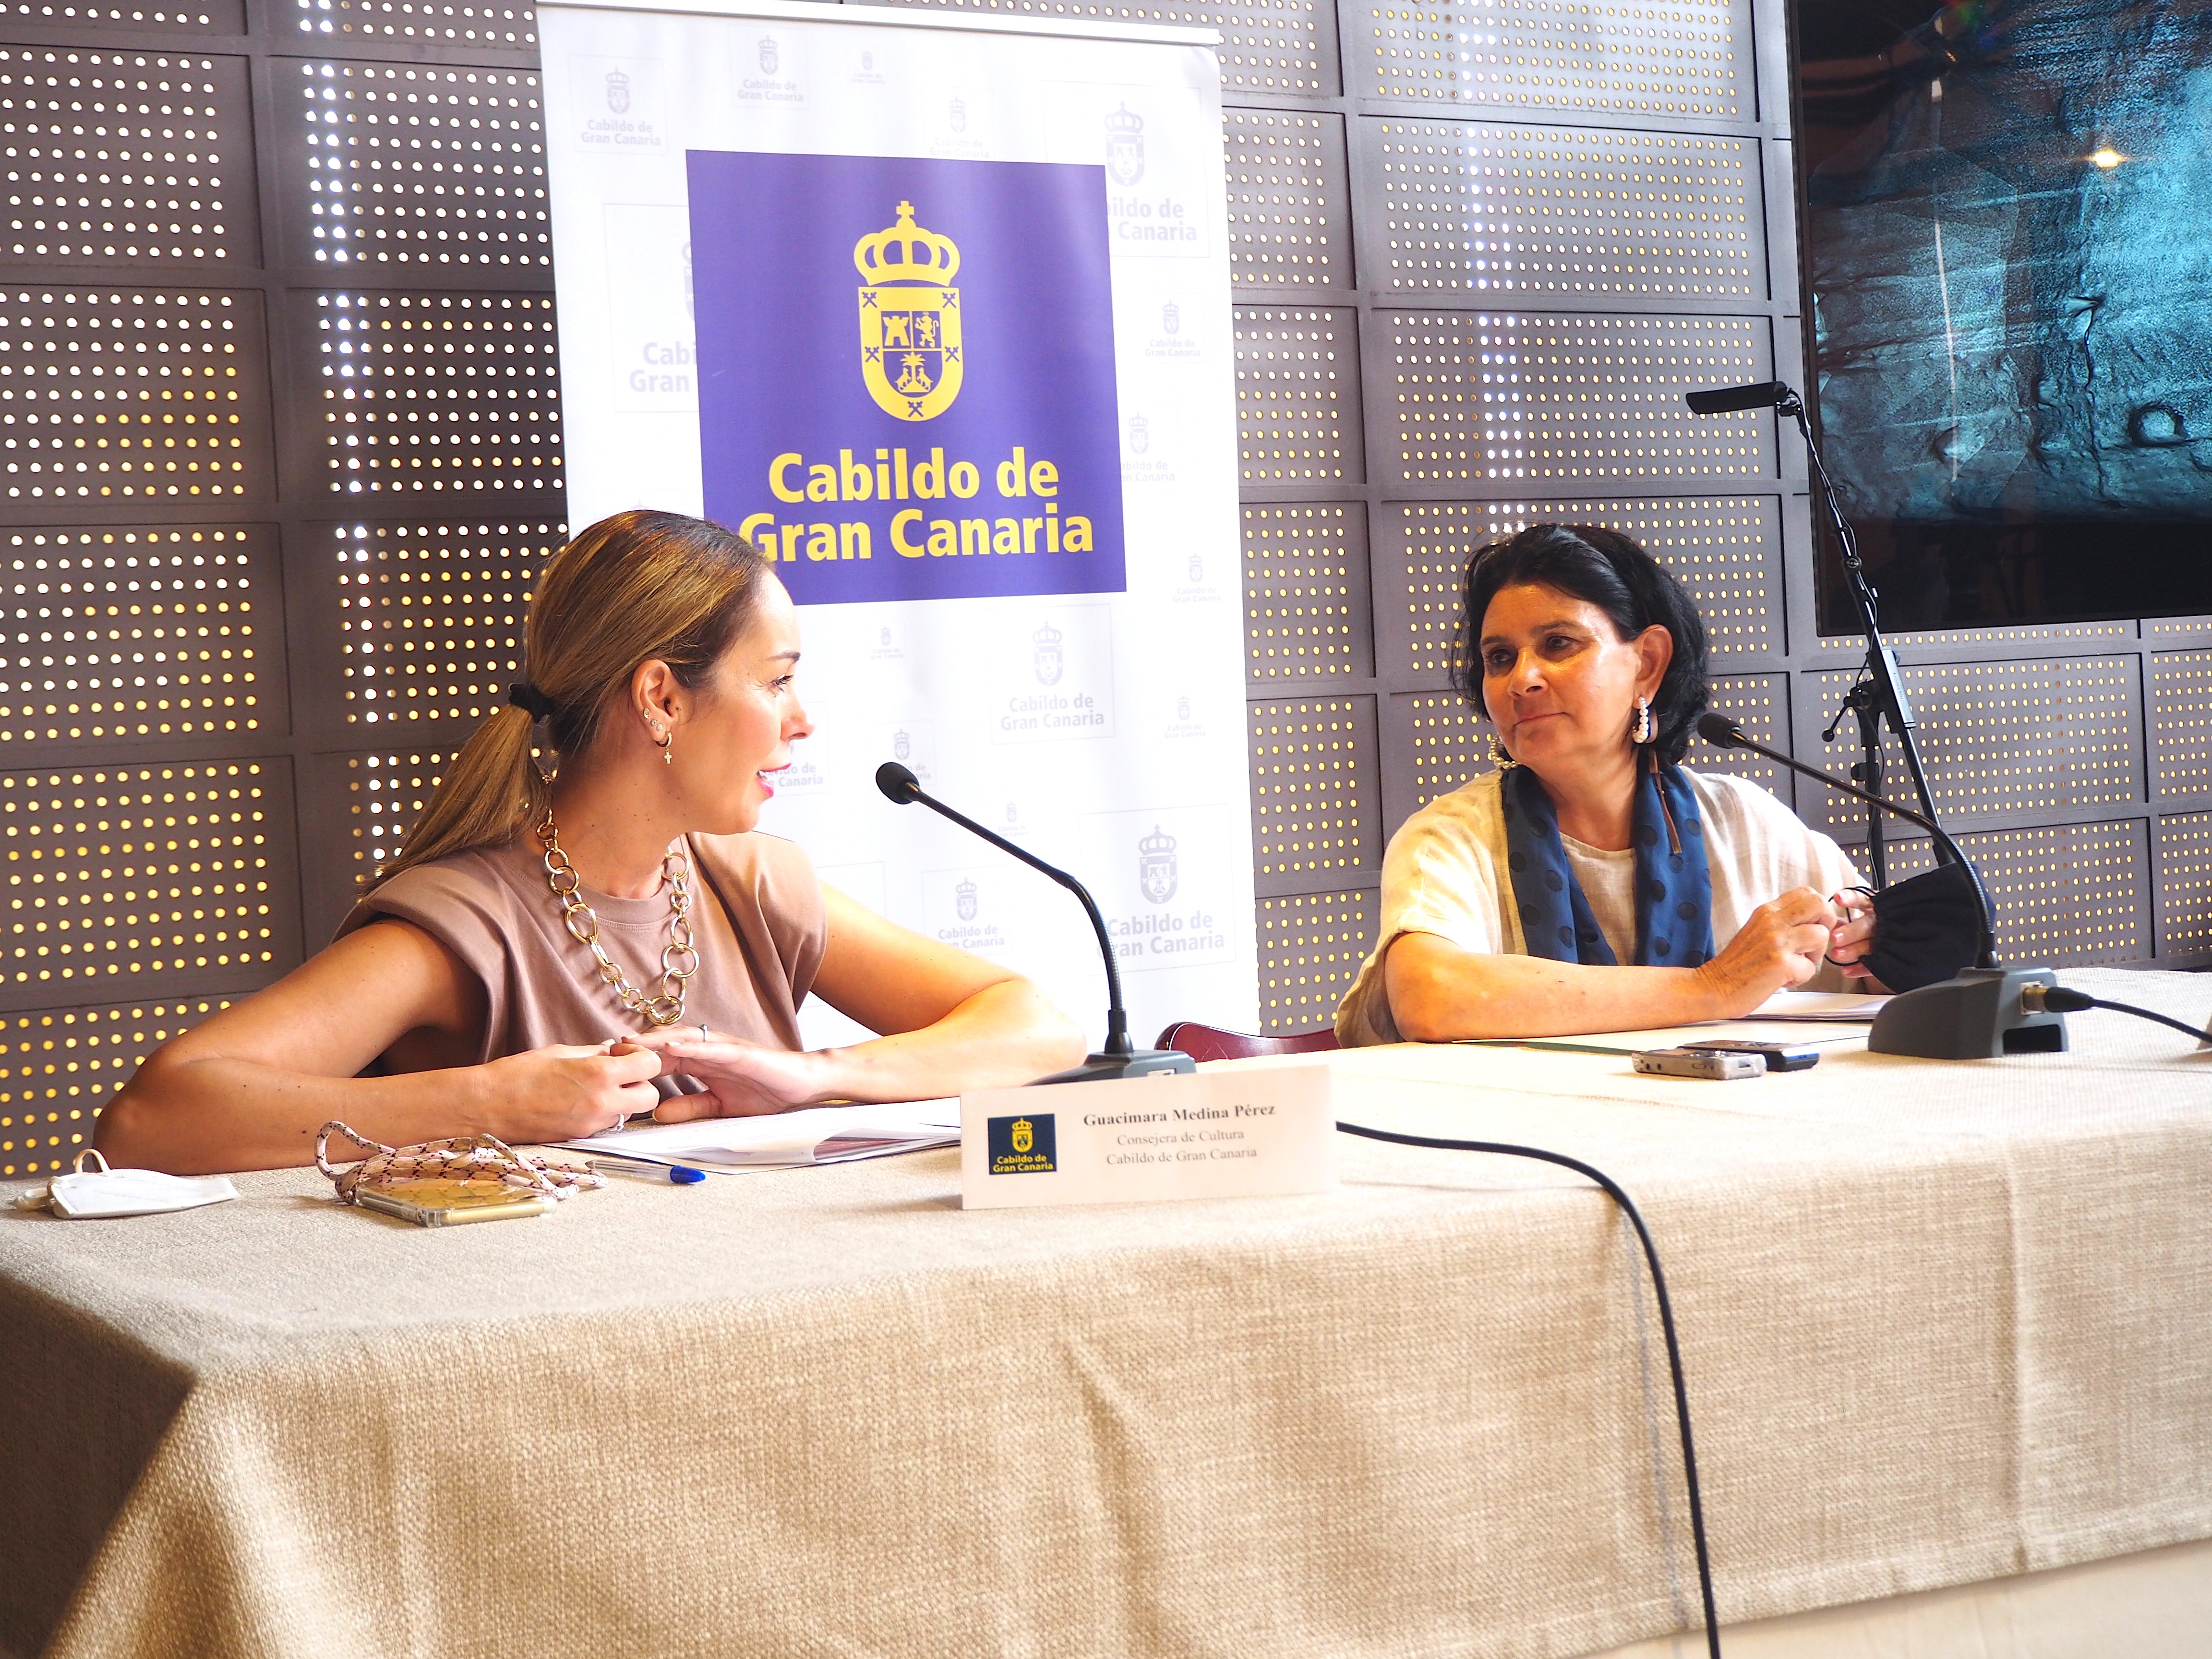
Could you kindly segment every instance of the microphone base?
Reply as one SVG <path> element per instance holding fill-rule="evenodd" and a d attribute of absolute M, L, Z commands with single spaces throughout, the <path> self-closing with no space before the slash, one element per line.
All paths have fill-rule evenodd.
<path fill-rule="evenodd" d="M 2063 1015 L 2052 1012 L 2024 1012 L 2021 992 L 2029 986 L 2056 986 L 2058 978 L 2051 968 L 1963 969 L 1954 978 L 1896 995 L 1878 1012 L 1867 1041 L 1869 1052 L 1937 1059 L 1982 1059 L 2021 1054 L 2066 1052 L 2069 1048 Z"/>
<path fill-rule="evenodd" d="M 1113 1080 L 1123 1078 L 1195 1073 L 1195 1063 L 1189 1055 L 1175 1050 L 1138 1049 L 1126 1054 L 1092 1054 L 1075 1067 L 1037 1079 L 1033 1086 Z"/>

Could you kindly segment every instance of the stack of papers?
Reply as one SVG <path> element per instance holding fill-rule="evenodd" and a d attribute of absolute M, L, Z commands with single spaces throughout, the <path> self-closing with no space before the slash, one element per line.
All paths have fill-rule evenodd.
<path fill-rule="evenodd" d="M 1857 993 L 1824 993 L 1784 990 L 1776 994 L 1746 1018 L 1754 1020 L 1819 1023 L 1871 1023 L 1890 999 L 1887 995 Z"/>
<path fill-rule="evenodd" d="M 946 1098 L 903 1103 L 811 1108 L 765 1115 L 704 1119 L 674 1124 L 647 1124 L 559 1144 L 589 1155 L 623 1158 L 726 1172 L 805 1167 L 881 1157 L 958 1143 L 960 1137 L 959 1101 Z"/>
<path fill-rule="evenodd" d="M 1580 1053 L 1626 1054 L 1716 1038 L 1784 1042 L 1802 1047 L 1864 1040 L 1868 1027 L 1889 998 L 1877 994 L 1783 991 L 1741 1019 L 1704 1022 L 1683 1026 L 1559 1036 L 1461 1040 L 1474 1046 L 1511 1047 Z"/>

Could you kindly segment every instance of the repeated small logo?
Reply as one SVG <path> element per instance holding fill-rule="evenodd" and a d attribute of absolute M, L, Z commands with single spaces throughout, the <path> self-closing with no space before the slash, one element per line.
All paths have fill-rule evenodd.
<path fill-rule="evenodd" d="M 1104 118 L 1107 133 L 1106 167 L 1110 178 L 1121 186 L 1133 186 L 1143 179 L 1146 167 L 1142 118 L 1128 111 L 1125 103 Z"/>
<path fill-rule="evenodd" d="M 860 66 L 863 72 L 872 73 L 874 70 L 872 52 L 864 51 L 860 58 Z"/>
<path fill-rule="evenodd" d="M 1188 558 L 1187 568 L 1189 581 L 1194 586 L 1201 584 L 1204 579 L 1205 568 L 1204 560 L 1200 555 L 1194 553 Z"/>
<path fill-rule="evenodd" d="M 955 891 L 957 914 L 962 921 L 971 921 L 975 919 L 978 909 L 978 888 L 973 880 L 963 878 L 957 886 Z"/>
<path fill-rule="evenodd" d="M 1150 429 L 1147 417 L 1140 414 L 1130 416 L 1127 424 L 1127 445 L 1132 453 L 1141 456 L 1148 452 Z"/>
<path fill-rule="evenodd" d="M 967 124 L 967 108 L 963 100 L 956 97 L 949 102 L 947 112 L 947 120 L 950 130 L 957 134 L 964 132 Z"/>
<path fill-rule="evenodd" d="M 1174 336 L 1179 332 L 1180 324 L 1180 311 L 1177 303 L 1170 300 L 1164 304 L 1161 314 L 1161 326 L 1165 334 Z"/>
<path fill-rule="evenodd" d="M 1012 826 L 1019 823 L 1018 804 L 1010 800 L 1007 804 L 1006 816 L 1007 823 Z"/>
<path fill-rule="evenodd" d="M 758 42 L 758 63 L 762 74 L 772 76 L 777 73 L 780 63 L 780 52 L 778 43 L 773 37 L 764 37 Z"/>
<path fill-rule="evenodd" d="M 1152 834 L 1140 838 L 1138 843 L 1139 886 L 1146 900 L 1155 904 L 1164 904 L 1173 899 L 1179 884 L 1176 854 L 1177 839 L 1156 825 Z"/>
<path fill-rule="evenodd" d="M 607 107 L 611 113 L 617 115 L 627 113 L 631 106 L 631 83 L 629 76 L 619 68 L 608 71 L 605 78 L 605 96 Z"/>
<path fill-rule="evenodd" d="M 890 627 L 883 627 L 879 632 L 879 648 L 890 648 L 893 641 L 893 635 Z"/>
<path fill-rule="evenodd" d="M 1191 719 L 1191 704 L 1188 695 L 1179 696 L 1176 705 L 1176 717 L 1179 721 L 1187 722 Z"/>
<path fill-rule="evenodd" d="M 1032 660 L 1035 675 L 1039 684 L 1047 686 L 1056 684 L 1061 679 L 1065 667 L 1065 660 L 1061 647 L 1064 636 L 1061 631 L 1048 623 L 1032 634 L 1033 651 Z"/>
<path fill-rule="evenodd" d="M 1042 1113 L 1030 1115 L 987 1118 L 987 1172 L 991 1176 L 1052 1172 L 1056 1169 L 1055 1115 Z"/>
<path fill-rule="evenodd" d="M 894 758 L 902 763 L 909 757 L 911 751 L 911 740 L 909 733 L 902 728 L 893 733 L 892 746 Z"/>

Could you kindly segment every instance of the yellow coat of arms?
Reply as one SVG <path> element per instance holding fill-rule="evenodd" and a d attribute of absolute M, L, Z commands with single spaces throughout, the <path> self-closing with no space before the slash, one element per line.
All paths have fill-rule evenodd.
<path fill-rule="evenodd" d="M 900 202 L 895 227 L 864 236 L 854 245 L 854 261 L 864 281 L 858 292 L 862 368 L 868 392 L 881 408 L 900 420 L 922 422 L 950 409 L 961 390 L 963 371 L 959 290 L 951 285 L 961 256 L 951 238 L 916 227 L 911 203 Z"/>

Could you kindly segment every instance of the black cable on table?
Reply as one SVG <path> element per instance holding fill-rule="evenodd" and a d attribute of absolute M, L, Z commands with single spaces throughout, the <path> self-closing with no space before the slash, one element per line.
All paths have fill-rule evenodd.
<path fill-rule="evenodd" d="M 1610 1177 L 1595 1167 L 1563 1154 L 1516 1145 L 1462 1140 L 1390 1132 L 1339 1121 L 1335 1127 L 1340 1132 L 1378 1141 L 1430 1149 L 1455 1150 L 1534 1159 L 1571 1170 L 1599 1185 L 1628 1218 L 1638 1236 L 1650 1268 L 1670 1368 L 1697 1568 L 1710 1659 L 1721 1659 L 1722 1653 L 1709 1553 L 1682 1365 L 1671 1304 L 1656 1247 L 1639 1211 L 1624 1190 Z"/>
<path fill-rule="evenodd" d="M 2058 1012 L 2076 1012 L 2096 1009 L 2122 1012 L 2170 1027 L 2198 1042 L 2203 1042 L 2207 1032 L 2178 1019 L 2136 1006 L 2092 997 L 2084 993 L 2067 988 L 2053 986 L 2044 988 L 2041 999 L 2044 1008 Z"/>

